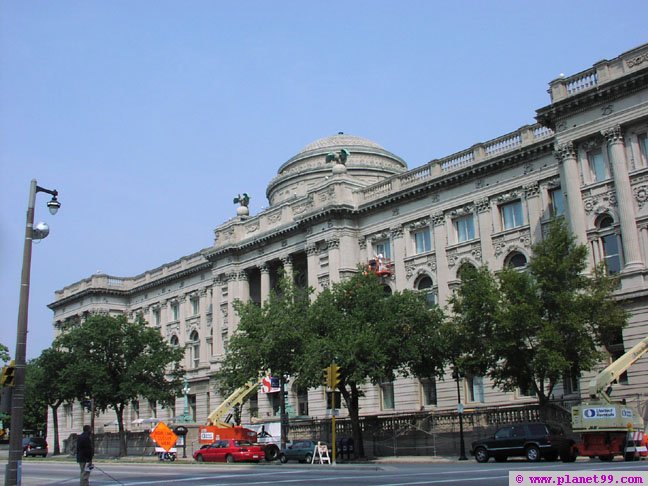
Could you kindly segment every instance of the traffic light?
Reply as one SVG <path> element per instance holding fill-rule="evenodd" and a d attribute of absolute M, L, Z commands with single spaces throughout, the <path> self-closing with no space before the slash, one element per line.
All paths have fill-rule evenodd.
<path fill-rule="evenodd" d="M 324 370 L 325 374 L 326 385 L 328 388 L 335 389 L 339 384 L 341 380 L 340 377 L 340 370 L 339 366 L 334 363 L 328 367 Z"/>
<path fill-rule="evenodd" d="M 11 360 L 8 365 L 2 368 L 2 375 L 0 379 L 0 383 L 2 387 L 9 386 L 14 386 L 15 364 L 14 360 Z"/>
<path fill-rule="evenodd" d="M 327 405 L 327 409 L 341 409 L 341 392 L 337 391 L 326 391 Z"/>
<path fill-rule="evenodd" d="M 340 382 L 340 370 L 339 366 L 334 363 L 330 365 L 330 387 L 333 389 L 337 388 Z"/>

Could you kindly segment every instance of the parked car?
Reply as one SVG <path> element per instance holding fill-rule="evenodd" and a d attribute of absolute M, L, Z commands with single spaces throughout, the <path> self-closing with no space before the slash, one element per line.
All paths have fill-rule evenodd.
<path fill-rule="evenodd" d="M 218 440 L 197 450 L 193 454 L 193 458 L 199 462 L 219 462 L 219 461 L 231 463 L 241 461 L 249 461 L 258 462 L 265 458 L 265 452 L 263 446 L 255 445 L 246 440 L 236 440 L 231 439 L 227 440 Z"/>
<path fill-rule="evenodd" d="M 281 463 L 285 463 L 289 460 L 295 460 L 301 463 L 305 462 L 310 463 L 315 452 L 314 451 L 318 443 L 310 440 L 296 440 L 286 445 L 286 447 L 279 453 L 279 459 Z"/>
<path fill-rule="evenodd" d="M 482 440 L 473 442 L 470 453 L 474 455 L 477 462 L 483 463 L 494 457 L 497 462 L 503 462 L 512 456 L 526 457 L 528 461 L 535 462 L 543 458 L 550 461 L 558 460 L 561 448 L 567 440 L 562 429 L 543 423 L 524 423 L 520 424 L 508 425 L 498 429 L 492 437 Z"/>
<path fill-rule="evenodd" d="M 44 438 L 36 437 L 29 437 L 27 438 L 23 438 L 22 444 L 23 448 L 23 456 L 26 457 L 35 456 L 39 456 L 46 457 L 48 453 L 48 444 Z"/>

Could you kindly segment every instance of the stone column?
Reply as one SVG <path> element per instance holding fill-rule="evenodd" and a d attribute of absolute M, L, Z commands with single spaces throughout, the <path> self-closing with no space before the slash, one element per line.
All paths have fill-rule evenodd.
<path fill-rule="evenodd" d="M 617 199 L 622 238 L 622 243 L 624 255 L 624 272 L 629 272 L 643 268 L 639 243 L 639 236 L 636 223 L 636 216 L 634 206 L 634 200 L 628 171 L 622 132 L 620 126 L 616 125 L 600 132 L 606 138 L 608 146 L 610 162 L 612 169 Z"/>
<path fill-rule="evenodd" d="M 260 274 L 260 297 L 262 305 L 268 298 L 270 294 L 270 269 L 269 265 L 265 262 L 259 266 Z"/>
<path fill-rule="evenodd" d="M 334 237 L 326 241 L 327 245 L 329 261 L 329 278 L 331 283 L 335 283 L 340 281 L 340 276 L 339 271 L 341 263 L 339 246 L 340 248 L 340 241 L 338 237 Z"/>
<path fill-rule="evenodd" d="M 565 197 L 567 217 L 571 230 L 579 244 L 587 244 L 584 206 L 580 187 L 581 181 L 578 165 L 576 150 L 572 142 L 567 142 L 555 147 L 555 155 L 561 163 L 560 165 L 561 173 L 561 188 Z"/>
<path fill-rule="evenodd" d="M 393 242 L 394 253 L 392 262 L 393 264 L 393 268 L 394 280 L 396 285 L 396 289 L 403 290 L 406 286 L 406 272 L 404 264 L 405 254 L 406 250 L 405 245 L 404 231 L 402 226 L 391 228 L 391 238 Z"/>
<path fill-rule="evenodd" d="M 289 278 L 291 282 L 293 278 L 293 268 L 292 259 L 290 255 L 288 255 L 280 258 L 283 266 L 285 276 Z"/>
<path fill-rule="evenodd" d="M 319 256 L 318 248 L 316 243 L 307 243 L 305 249 L 307 257 L 307 266 L 308 286 L 317 291 L 311 294 L 311 300 L 313 300 L 316 298 L 316 294 L 318 290 L 318 278 L 317 278 L 319 271 Z"/>
<path fill-rule="evenodd" d="M 238 273 L 239 290 L 238 297 L 244 304 L 250 300 L 250 293 L 248 275 L 245 270 L 240 270 Z"/>
<path fill-rule="evenodd" d="M 527 203 L 528 215 L 528 222 L 531 233 L 532 242 L 536 242 L 542 240 L 542 226 L 541 222 L 542 214 L 542 206 L 540 196 L 540 189 L 538 181 L 535 181 L 524 186 L 524 192 Z"/>
<path fill-rule="evenodd" d="M 227 319 L 228 337 L 236 329 L 238 322 L 236 313 L 233 307 L 233 302 L 239 298 L 238 279 L 238 272 L 232 271 L 227 276 Z"/>
<path fill-rule="evenodd" d="M 449 296 L 449 287 L 448 283 L 450 276 L 446 252 L 448 242 L 445 221 L 445 216 L 442 211 L 432 215 L 434 245 L 437 262 L 437 273 L 438 305 L 444 306 Z"/>
<path fill-rule="evenodd" d="M 493 227 L 490 201 L 487 197 L 475 201 L 474 206 L 478 225 L 477 232 L 481 244 L 482 256 L 482 261 L 487 262 L 495 262 L 495 254 L 492 239 Z"/>

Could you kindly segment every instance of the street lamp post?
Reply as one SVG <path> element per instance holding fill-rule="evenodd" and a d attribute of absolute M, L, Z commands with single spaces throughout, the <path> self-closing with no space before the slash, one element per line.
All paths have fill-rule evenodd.
<path fill-rule="evenodd" d="M 458 403 L 457 408 L 459 420 L 460 438 L 460 456 L 457 460 L 466 460 L 468 459 L 465 452 L 465 447 L 463 425 L 463 405 L 461 401 L 460 385 L 460 381 L 461 375 L 457 367 L 455 367 L 453 373 L 453 378 L 455 379 L 457 387 L 457 397 Z"/>
<path fill-rule="evenodd" d="M 47 204 L 51 214 L 56 214 L 60 206 L 57 197 L 59 192 L 39 187 L 35 179 L 31 181 L 26 221 L 19 305 L 15 354 L 15 364 L 14 387 L 11 408 L 11 427 L 9 455 L 5 477 L 5 486 L 19 486 L 21 482 L 22 450 L 22 437 L 24 418 L 25 387 L 26 345 L 28 321 L 28 313 L 32 244 L 33 239 L 44 239 L 48 233 L 47 225 L 34 229 L 33 225 L 36 194 L 42 192 L 52 195 L 52 199 Z"/>

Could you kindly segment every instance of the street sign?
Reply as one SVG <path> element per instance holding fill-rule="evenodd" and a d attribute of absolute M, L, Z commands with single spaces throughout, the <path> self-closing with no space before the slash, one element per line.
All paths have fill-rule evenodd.
<path fill-rule="evenodd" d="M 150 434 L 150 437 L 161 447 L 167 452 L 177 444 L 178 436 L 163 422 L 159 422 Z"/>

